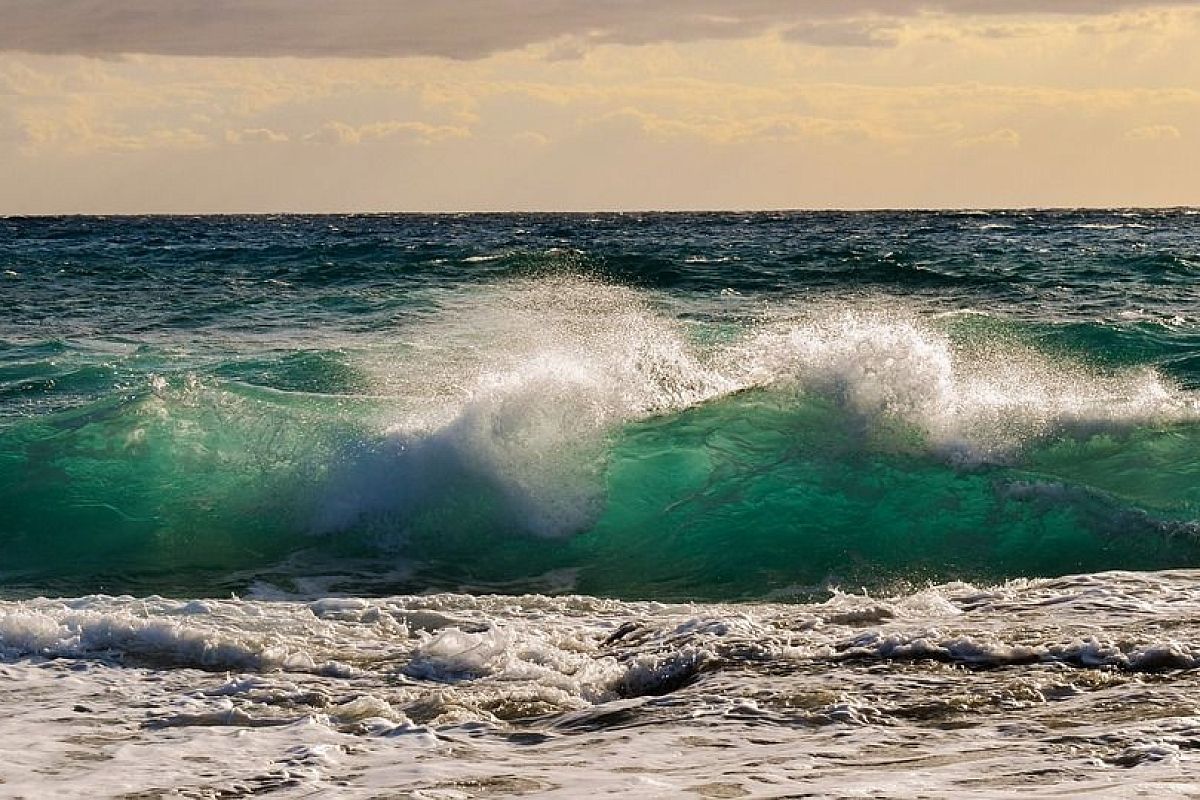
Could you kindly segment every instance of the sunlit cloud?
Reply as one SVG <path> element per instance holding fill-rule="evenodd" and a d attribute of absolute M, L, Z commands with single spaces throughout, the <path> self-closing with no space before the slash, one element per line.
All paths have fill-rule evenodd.
<path fill-rule="evenodd" d="M 959 148 L 974 148 L 985 147 L 1014 148 L 1019 147 L 1021 140 L 1020 133 L 1010 128 L 1003 128 L 985 134 L 957 139 L 953 144 Z"/>
<path fill-rule="evenodd" d="M 331 121 L 324 124 L 320 130 L 305 136 L 303 141 L 326 144 L 357 145 L 366 142 L 395 139 L 403 139 L 425 144 L 447 139 L 470 137 L 470 132 L 467 128 L 459 126 L 437 125 L 414 121 L 381 121 L 358 126 L 354 126 L 338 121 Z"/>
<path fill-rule="evenodd" d="M 1181 131 L 1173 125 L 1150 125 L 1140 126 L 1126 131 L 1125 138 L 1135 141 L 1151 141 L 1176 140 L 1182 137 Z"/>
<path fill-rule="evenodd" d="M 226 130 L 225 141 L 231 144 L 252 143 L 278 144 L 287 142 L 291 139 L 288 134 L 272 130 L 268 128 L 248 128 L 239 130 Z"/>

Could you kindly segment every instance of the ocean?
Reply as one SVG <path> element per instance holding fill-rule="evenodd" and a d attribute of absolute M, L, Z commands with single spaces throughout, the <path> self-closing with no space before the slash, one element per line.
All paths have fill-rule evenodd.
<path fill-rule="evenodd" d="M 0 218 L 0 797 L 491 797 L 1200 797 L 1200 211 L 1130 210 Z"/>

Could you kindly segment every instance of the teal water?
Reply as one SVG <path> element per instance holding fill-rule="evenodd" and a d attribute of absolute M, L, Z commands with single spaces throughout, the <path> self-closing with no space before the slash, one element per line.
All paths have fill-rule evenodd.
<path fill-rule="evenodd" d="M 719 599 L 807 596 L 825 589 L 1200 565 L 1200 215 L 1184 210 L 978 213 L 536 215 L 2 219 L 0 236 L 0 590 L 10 594 L 113 592 L 219 595 L 271 587 L 365 594 L 404 591 L 574 591 L 631 598 Z"/>

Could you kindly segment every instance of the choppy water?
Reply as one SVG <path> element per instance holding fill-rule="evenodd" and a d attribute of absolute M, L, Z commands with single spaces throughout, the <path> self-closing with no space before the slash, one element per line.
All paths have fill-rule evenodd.
<path fill-rule="evenodd" d="M 94 793 L 98 774 L 113 793 L 170 789 L 205 798 L 265 792 L 458 797 L 610 791 L 638 796 L 942 796 L 1145 791 L 1186 797 L 1200 730 L 1195 585 L 1200 555 L 1200 215 L 1185 211 L 0 219 L 0 543 L 0 708 L 13 716 L 0 726 L 0 794 Z"/>

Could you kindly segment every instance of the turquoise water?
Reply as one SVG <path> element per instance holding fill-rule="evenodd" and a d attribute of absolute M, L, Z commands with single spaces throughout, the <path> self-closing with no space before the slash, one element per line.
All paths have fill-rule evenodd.
<path fill-rule="evenodd" d="M 1185 211 L 945 213 L 58 218 L 0 220 L 0 589 L 9 594 L 113 592 L 221 595 L 265 586 L 365 594 L 432 590 L 577 592 L 633 598 L 725 599 L 807 596 L 825 589 L 1200 565 L 1200 289 L 1200 215 Z"/>

